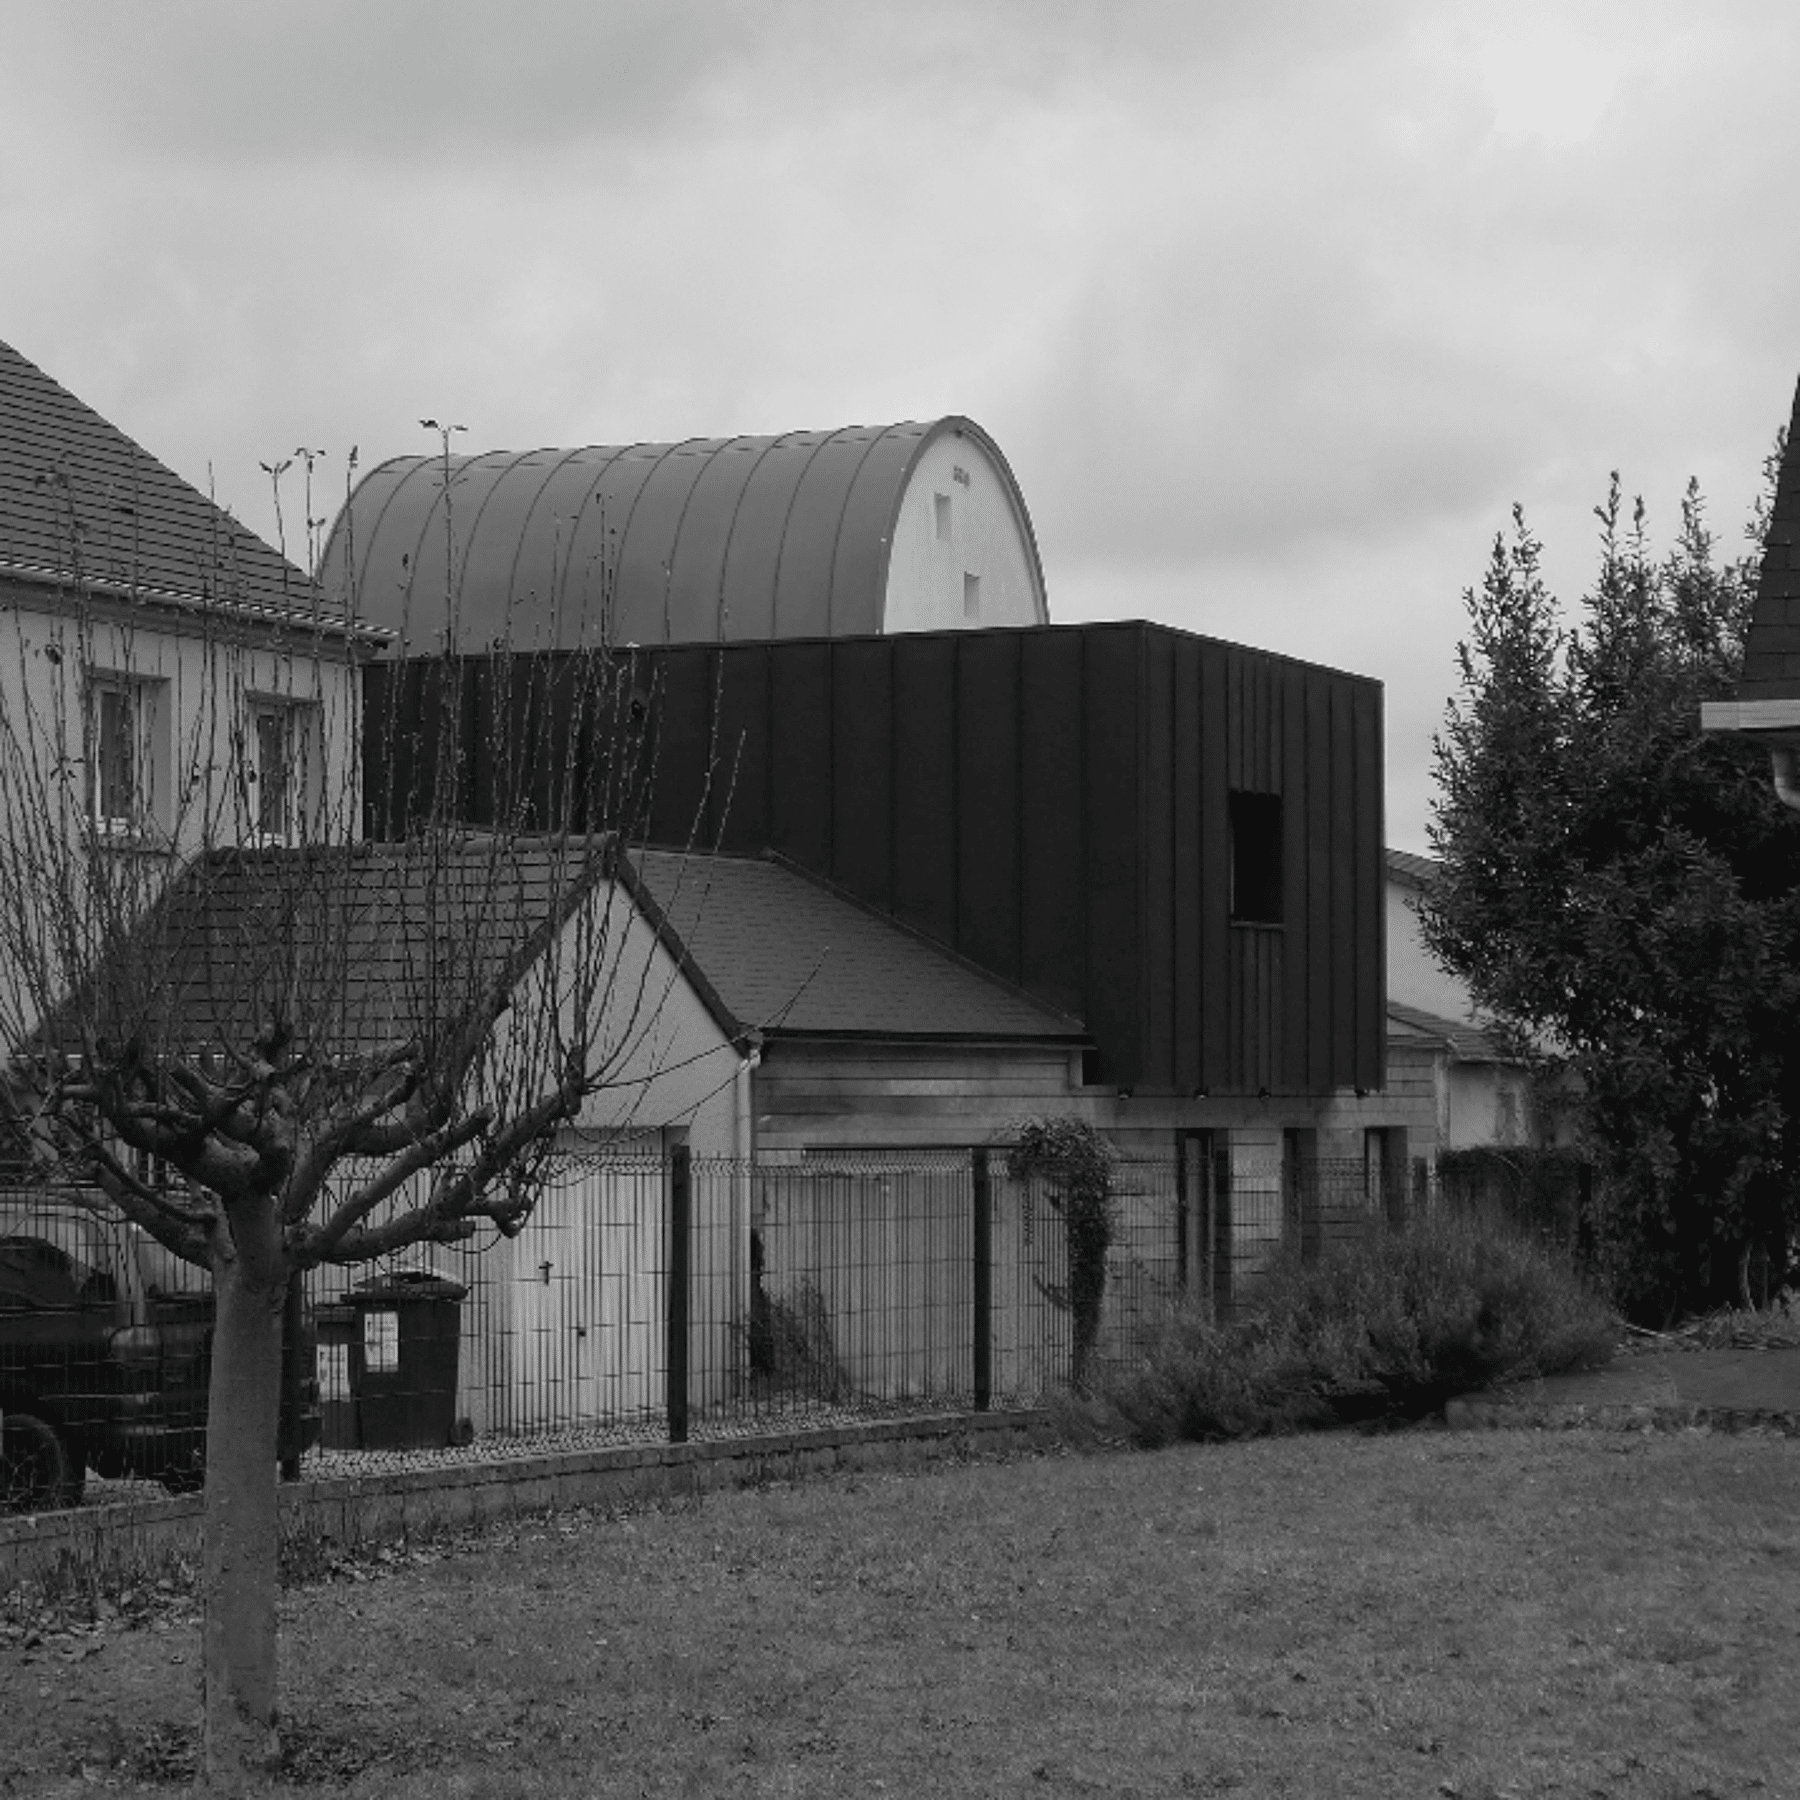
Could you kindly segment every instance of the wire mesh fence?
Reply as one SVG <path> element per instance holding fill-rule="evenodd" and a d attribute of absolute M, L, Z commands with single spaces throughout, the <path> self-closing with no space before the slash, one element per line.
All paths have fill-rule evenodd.
<path fill-rule="evenodd" d="M 1062 1197 L 1053 1181 L 1011 1179 L 1000 1152 L 840 1153 L 752 1163 L 607 1154 L 567 1162 L 518 1237 L 466 1248 L 434 1248 L 373 1271 L 320 1269 L 308 1275 L 302 1474 L 631 1442 L 655 1442 L 941 1410 L 1035 1406 L 1077 1376 L 1077 1304 Z M 0 1195 L 0 1386 L 9 1420 L 37 1409 L 66 1454 L 103 1474 L 191 1481 L 196 1462 L 191 1403 L 204 1388 L 204 1292 L 143 1235 L 117 1221 L 101 1233 L 81 1207 L 11 1204 Z M 1306 1257 L 1394 1215 L 1406 1202 L 1394 1179 L 1360 1161 L 1252 1157 L 1222 1149 L 1118 1164 L 1093 1354 L 1102 1363 L 1132 1360 L 1178 1301 L 1226 1316 L 1284 1246 Z M 121 1433 L 154 1410 L 143 1396 L 182 1397 L 184 1440 L 171 1435 L 167 1462 L 144 1430 L 128 1454 Z M 71 1492 L 70 1480 L 47 1498 L 16 1423 L 7 1439 L 13 1485 L 48 1505 Z"/>

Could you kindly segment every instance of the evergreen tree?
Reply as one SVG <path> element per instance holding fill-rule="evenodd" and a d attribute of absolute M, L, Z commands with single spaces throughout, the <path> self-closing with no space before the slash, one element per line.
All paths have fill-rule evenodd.
<path fill-rule="evenodd" d="M 1573 1075 L 1580 1125 L 1598 1173 L 1585 1225 L 1601 1272 L 1634 1315 L 1659 1320 L 1780 1284 L 1800 1213 L 1800 1029 L 1800 822 L 1774 798 L 1763 753 L 1738 740 L 1699 735 L 1699 703 L 1733 694 L 1754 596 L 1757 555 L 1722 562 L 1696 484 L 1688 484 L 1675 548 L 1660 558 L 1651 550 L 1641 501 L 1626 513 L 1616 475 L 1600 508 L 1600 570 L 1572 627 L 1542 579 L 1540 547 L 1516 508 L 1510 540 L 1498 538 L 1480 591 L 1466 596 L 1472 630 L 1458 651 L 1460 686 L 1434 750 L 1439 793 L 1430 834 L 1443 871 L 1420 911 L 1427 944 L 1469 984 L 1478 1005 L 1547 1065 Z M 1760 546 L 1766 499 L 1750 530 Z"/>

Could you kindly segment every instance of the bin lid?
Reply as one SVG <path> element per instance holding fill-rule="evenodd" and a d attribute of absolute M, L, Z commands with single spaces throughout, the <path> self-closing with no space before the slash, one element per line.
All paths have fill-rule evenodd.
<path fill-rule="evenodd" d="M 462 1300 L 468 1292 L 467 1286 L 428 1267 L 415 1267 L 392 1270 L 366 1279 L 356 1285 L 347 1298 L 351 1305 L 364 1306 L 414 1300 Z"/>

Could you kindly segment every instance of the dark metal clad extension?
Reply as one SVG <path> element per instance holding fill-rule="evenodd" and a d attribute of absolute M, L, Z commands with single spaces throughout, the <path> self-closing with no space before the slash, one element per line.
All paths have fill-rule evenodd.
<path fill-rule="evenodd" d="M 697 964 L 725 983 L 740 952 L 711 938 L 737 920 L 749 967 L 776 970 L 772 991 L 793 992 L 795 947 L 804 940 L 848 944 L 847 930 L 823 924 L 824 899 L 784 887 L 795 867 L 874 914 L 931 941 L 1054 1013 L 1081 1019 L 1090 1037 L 1089 1078 L 1146 1093 L 1303 1094 L 1382 1086 L 1387 1024 L 1380 686 L 1375 681 L 1162 627 L 1120 623 L 674 646 L 637 654 L 633 682 L 653 696 L 648 731 L 658 759 L 643 837 L 662 850 L 699 842 L 724 852 L 713 892 L 736 896 L 702 912 Z M 533 797 L 571 747 L 569 713 L 553 697 L 584 659 L 571 651 L 547 658 L 471 657 L 459 671 L 460 743 L 483 747 L 470 766 L 465 815 L 477 825 L 512 816 L 520 799 L 536 829 L 556 818 Z M 434 663 L 380 662 L 365 672 L 371 837 L 401 829 L 379 815 L 384 794 L 407 805 L 442 710 Z M 1232 914 L 1233 793 L 1279 800 L 1279 921 Z M 812 996 L 850 1020 L 865 997 L 837 976 Z M 883 961 L 882 1005 L 898 1004 L 909 976 Z M 742 1020 L 766 1002 L 745 997 L 731 1009 Z M 770 849 L 787 867 L 740 863 Z"/>
<path fill-rule="evenodd" d="M 396 458 L 366 475 L 334 526 L 320 566 L 323 585 L 345 604 L 354 587 L 357 616 L 401 632 L 415 651 L 434 649 L 452 624 L 459 649 L 670 643 L 881 633 L 895 523 L 913 471 L 934 441 L 947 434 L 968 438 L 986 456 L 1009 499 L 1042 612 L 1043 577 L 1024 500 L 999 448 L 971 420 L 952 418 L 817 432 L 450 457 L 447 531 L 442 456 Z"/>
<path fill-rule="evenodd" d="M 0 578 L 66 586 L 78 568 L 88 582 L 152 601 L 219 604 L 287 615 L 313 613 L 320 598 L 306 574 L 10 346 L 0 343 Z"/>

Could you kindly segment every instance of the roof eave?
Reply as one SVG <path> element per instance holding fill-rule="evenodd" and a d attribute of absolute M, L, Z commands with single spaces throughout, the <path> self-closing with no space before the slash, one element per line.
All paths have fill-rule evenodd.
<path fill-rule="evenodd" d="M 762 1028 L 762 1038 L 768 1042 L 797 1043 L 816 1041 L 831 1043 L 849 1042 L 947 1044 L 969 1047 L 986 1046 L 1005 1048 L 1052 1047 L 1063 1051 L 1092 1045 L 1088 1036 L 1050 1031 L 1009 1033 L 990 1031 L 919 1030 L 906 1028 L 835 1028 L 770 1025 Z"/>
<path fill-rule="evenodd" d="M 300 604 L 288 607 L 266 603 L 208 597 L 158 586 L 87 575 L 76 577 L 64 570 L 0 559 L 0 578 L 47 590 L 66 600 L 86 595 L 152 607 L 173 613 L 227 618 L 233 622 L 305 630 L 378 648 L 393 643 L 397 634 L 385 627 L 349 618 L 332 610 Z"/>

